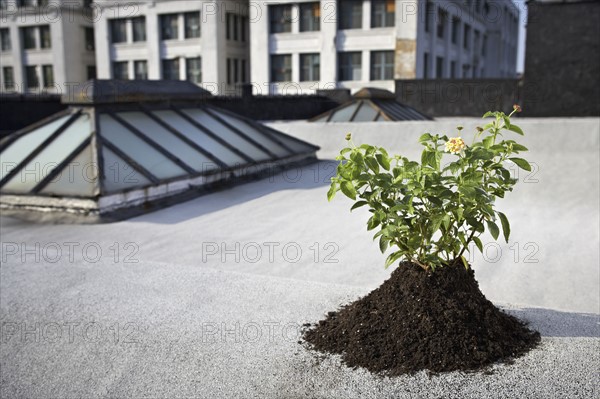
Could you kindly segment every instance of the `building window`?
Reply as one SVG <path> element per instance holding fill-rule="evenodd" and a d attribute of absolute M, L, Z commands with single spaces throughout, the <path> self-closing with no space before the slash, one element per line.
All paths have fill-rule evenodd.
<path fill-rule="evenodd" d="M 425 79 L 429 78 L 429 55 L 426 51 L 424 54 L 423 61 L 423 78 Z"/>
<path fill-rule="evenodd" d="M 452 20 L 452 27 L 451 40 L 453 44 L 457 44 L 458 40 L 458 36 L 460 27 L 460 19 L 457 17 L 453 17 Z"/>
<path fill-rule="evenodd" d="M 240 27 L 241 33 L 241 41 L 246 43 L 247 39 L 248 19 L 248 18 L 244 16 L 242 16 L 241 18 L 240 16 L 241 25 L 241 29 Z"/>
<path fill-rule="evenodd" d="M 430 23 L 432 15 L 431 15 L 433 11 L 433 6 L 431 2 L 431 0 L 427 0 L 425 6 L 424 25 L 425 32 L 429 32 L 430 30 Z"/>
<path fill-rule="evenodd" d="M 133 38 L 133 42 L 144 42 L 147 40 L 146 35 L 146 20 L 144 16 L 131 19 L 132 27 Z"/>
<path fill-rule="evenodd" d="M 26 73 L 27 87 L 29 89 L 35 89 L 39 87 L 39 79 L 36 66 L 26 66 L 25 69 Z"/>
<path fill-rule="evenodd" d="M 134 61 L 134 79 L 137 80 L 147 80 L 148 78 L 148 72 L 147 61 L 145 60 L 136 60 L 138 61 Z"/>
<path fill-rule="evenodd" d="M 340 81 L 345 81 L 362 80 L 362 52 L 343 52 L 338 54 L 338 60 L 339 70 L 338 72 Z"/>
<path fill-rule="evenodd" d="M 463 67 L 463 78 L 468 78 L 469 76 L 470 69 L 470 65 L 468 64 L 464 64 Z"/>
<path fill-rule="evenodd" d="M 228 58 L 227 57 L 226 64 L 226 68 L 227 84 L 230 85 L 232 84 L 232 59 Z"/>
<path fill-rule="evenodd" d="M 448 17 L 447 12 L 440 8 L 438 9 L 437 22 L 437 37 L 440 38 L 444 38 L 446 26 L 446 22 L 447 18 Z"/>
<path fill-rule="evenodd" d="M 270 33 L 286 33 L 291 32 L 292 18 L 292 5 L 272 5 L 267 9 L 269 10 L 270 26 Z"/>
<path fill-rule="evenodd" d="M 470 48 L 470 44 L 471 28 L 469 25 L 465 24 L 464 26 L 463 41 L 463 46 L 465 49 L 469 49 Z"/>
<path fill-rule="evenodd" d="M 241 61 L 241 81 L 244 83 L 248 82 L 247 81 L 247 60 L 243 59 Z"/>
<path fill-rule="evenodd" d="M 84 30 L 85 38 L 85 47 L 87 51 L 93 51 L 95 50 L 95 46 L 94 29 L 90 27 L 86 27 Z"/>
<path fill-rule="evenodd" d="M 362 22 L 363 0 L 345 0 L 338 2 L 339 22 L 339 29 L 362 29 Z"/>
<path fill-rule="evenodd" d="M 53 66 L 51 65 L 43 65 L 42 67 L 43 83 L 45 88 L 53 87 L 55 82 L 54 81 Z"/>
<path fill-rule="evenodd" d="M 481 52 L 483 56 L 485 56 L 487 51 L 487 35 L 485 34 L 483 35 L 482 44 L 482 48 Z"/>
<path fill-rule="evenodd" d="M 163 79 L 168 80 L 180 80 L 180 73 L 179 58 L 168 60 L 162 60 L 163 74 Z"/>
<path fill-rule="evenodd" d="M 300 81 L 320 81 L 320 54 L 315 53 L 313 54 L 300 54 Z"/>
<path fill-rule="evenodd" d="M 39 26 L 40 44 L 41 48 L 44 49 L 50 49 L 51 47 L 51 36 L 50 29 L 49 25 Z"/>
<path fill-rule="evenodd" d="M 28 50 L 31 49 L 36 49 L 37 45 L 36 44 L 36 27 L 25 27 L 21 28 L 23 44 L 24 49 Z"/>
<path fill-rule="evenodd" d="M 128 67 L 128 62 L 126 61 L 120 61 L 118 62 L 113 62 L 112 66 L 113 70 L 113 79 L 124 80 L 128 80 L 129 78 Z"/>
<path fill-rule="evenodd" d="M 114 19 L 110 21 L 111 43 L 123 43 L 127 42 L 127 19 Z"/>
<path fill-rule="evenodd" d="M 7 28 L 2 28 L 1 27 L 0 32 L 1 51 L 10 51 L 12 47 L 11 44 L 10 30 Z"/>
<path fill-rule="evenodd" d="M 311 2 L 309 3 L 302 3 L 299 5 L 300 9 L 300 32 L 315 31 L 320 31 L 320 2 Z"/>
<path fill-rule="evenodd" d="M 6 10 L 8 7 L 8 0 L 0 0 L 0 10 Z"/>
<path fill-rule="evenodd" d="M 239 37 L 240 19 L 238 15 L 234 15 L 233 18 L 233 39 L 234 41 L 238 41 L 239 39 Z"/>
<path fill-rule="evenodd" d="M 452 78 L 456 78 L 456 61 L 451 61 L 450 66 L 450 77 Z"/>
<path fill-rule="evenodd" d="M 436 57 L 436 78 L 443 78 L 444 76 L 444 58 L 442 57 Z"/>
<path fill-rule="evenodd" d="M 228 40 L 232 40 L 233 36 L 233 25 L 234 21 L 233 20 L 233 13 L 226 13 L 226 39 Z"/>
<path fill-rule="evenodd" d="M 9 90 L 15 89 L 14 88 L 14 76 L 13 67 L 3 67 L 4 87 L 4 89 Z"/>
<path fill-rule="evenodd" d="M 287 54 L 288 55 L 271 55 L 271 82 L 288 82 L 292 81 L 292 68 L 291 55 Z"/>
<path fill-rule="evenodd" d="M 87 79 L 89 80 L 96 79 L 97 75 L 97 73 L 96 66 L 87 66 Z"/>
<path fill-rule="evenodd" d="M 201 36 L 200 19 L 200 12 L 190 12 L 184 14 L 185 30 L 185 39 L 195 38 L 199 38 Z"/>
<path fill-rule="evenodd" d="M 161 40 L 172 40 L 178 38 L 178 14 L 165 14 L 160 16 L 161 34 Z"/>
<path fill-rule="evenodd" d="M 234 83 L 238 83 L 239 81 L 239 60 L 237 59 L 233 59 L 233 79 L 232 79 Z"/>
<path fill-rule="evenodd" d="M 395 0 L 372 0 L 371 5 L 371 27 L 375 28 L 380 27 L 391 27 L 395 26 Z"/>
<path fill-rule="evenodd" d="M 200 84 L 202 81 L 202 76 L 201 57 L 190 58 L 186 59 L 186 72 L 187 80 L 197 84 Z"/>
<path fill-rule="evenodd" d="M 370 77 L 372 81 L 379 80 L 392 80 L 394 73 L 394 51 L 371 51 L 371 68 Z"/>

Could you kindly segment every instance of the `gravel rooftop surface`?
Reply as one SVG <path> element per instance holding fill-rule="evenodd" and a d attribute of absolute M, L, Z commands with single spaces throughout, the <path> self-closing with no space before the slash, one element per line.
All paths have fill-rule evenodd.
<path fill-rule="evenodd" d="M 513 236 L 509 244 L 498 243 L 502 255 L 476 256 L 472 260 L 481 289 L 490 300 L 528 323 L 542 334 L 542 345 L 510 364 L 498 364 L 486 372 L 430 375 L 424 372 L 389 379 L 343 366 L 338 357 L 315 354 L 298 342 L 302 325 L 320 320 L 329 311 L 364 295 L 382 283 L 391 272 L 383 268 L 384 259 L 365 227 L 366 211 L 349 214 L 350 201 L 342 198 L 326 203 L 327 181 L 336 165 L 331 161 L 351 126 L 340 125 L 329 135 L 296 124 L 275 124 L 279 128 L 321 146 L 320 163 L 202 197 L 127 221 L 100 225 L 39 225 L 1 217 L 2 262 L 0 270 L 0 398 L 156 398 L 160 397 L 255 398 L 518 398 L 594 398 L 600 396 L 600 382 L 599 162 L 600 124 L 598 118 L 523 120 L 520 124 L 528 135 L 522 142 L 532 150 L 527 158 L 539 165 L 534 184 L 522 184 L 499 205 L 512 221 Z M 460 122 L 467 130 L 480 122 L 474 119 L 445 119 L 437 121 L 389 125 L 369 134 L 354 125 L 356 141 L 379 144 L 415 158 L 419 147 L 413 144 L 423 131 L 447 131 Z"/>

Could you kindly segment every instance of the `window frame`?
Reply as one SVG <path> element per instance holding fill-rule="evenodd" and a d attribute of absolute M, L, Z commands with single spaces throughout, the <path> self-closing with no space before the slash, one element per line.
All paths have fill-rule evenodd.
<path fill-rule="evenodd" d="M 164 59 L 161 60 L 162 72 L 162 79 L 165 80 L 181 80 L 181 70 L 180 59 L 181 58 L 177 57 L 176 58 Z M 174 63 L 172 64 L 176 67 L 172 69 L 174 69 L 176 78 L 167 77 L 166 70 L 167 70 L 166 65 L 167 67 L 168 63 Z"/>
<path fill-rule="evenodd" d="M 394 60 L 395 55 L 393 50 L 378 50 L 370 52 L 370 81 L 388 81 L 394 79 L 395 59 Z M 375 59 L 379 56 L 383 56 L 379 60 Z M 391 63 L 387 58 L 391 55 Z M 389 77 L 387 76 L 389 71 Z"/>
<path fill-rule="evenodd" d="M 160 41 L 179 40 L 179 13 L 168 13 L 159 15 L 160 35 Z M 168 31 L 171 32 L 169 35 L 164 34 Z M 167 21 L 169 21 L 169 26 L 167 26 Z"/>
<path fill-rule="evenodd" d="M 363 29 L 363 0 L 345 0 L 338 3 L 338 26 L 339 30 Z M 355 10 L 360 10 L 357 16 L 354 13 Z M 354 24 L 358 21 L 358 25 Z"/>
<path fill-rule="evenodd" d="M 346 52 L 338 52 L 338 81 L 362 81 L 362 76 L 363 66 L 362 53 L 361 51 L 350 51 Z M 360 77 L 358 80 L 353 77 L 358 69 Z M 359 61 L 357 64 L 353 63 L 352 64 L 352 58 L 356 57 Z M 345 72 L 350 72 L 351 78 L 349 79 L 345 76 Z M 348 60 L 351 60 L 349 64 L 344 63 Z M 358 68 L 355 66 L 358 65 Z M 344 58 L 349 57 L 346 59 Z"/>
<path fill-rule="evenodd" d="M 299 3 L 299 32 L 317 32 L 321 30 L 321 17 L 320 2 L 308 2 L 304 3 Z"/>
<path fill-rule="evenodd" d="M 320 69 L 321 65 L 320 60 L 320 53 L 304 53 L 300 55 L 299 59 L 300 65 L 300 82 L 315 82 L 320 81 Z M 309 66 L 305 65 L 305 60 L 310 60 L 308 65 Z M 315 65 L 315 57 L 317 61 Z"/>
<path fill-rule="evenodd" d="M 183 14 L 184 24 L 184 37 L 186 40 L 195 39 L 201 38 L 201 18 L 200 11 L 195 11 L 191 12 L 187 12 Z M 197 29 L 190 29 L 190 17 L 197 17 Z"/>
<path fill-rule="evenodd" d="M 371 28 L 390 28 L 395 27 L 395 0 L 371 0 Z M 393 6 L 393 11 L 389 11 L 390 6 Z M 382 11 L 379 7 L 383 7 L 383 13 Z"/>
<path fill-rule="evenodd" d="M 274 83 L 291 82 L 293 78 L 292 54 L 271 54 L 270 61 L 270 81 Z M 282 72 L 279 72 L 283 77 L 283 79 L 274 79 L 278 73 L 274 71 L 276 67 L 274 60 L 284 60 L 281 64 L 281 68 Z M 289 79 L 285 78 L 289 75 Z"/>
<path fill-rule="evenodd" d="M 269 29 L 269 34 L 290 33 L 292 32 L 292 24 L 293 20 L 292 15 L 292 11 L 293 9 L 292 4 L 269 4 L 268 7 Z M 274 29 L 275 26 L 280 26 L 284 29 Z M 283 11 L 279 14 L 276 14 L 276 11 Z M 276 17 L 279 18 L 279 21 L 275 21 Z M 286 10 L 289 13 L 286 16 Z"/>

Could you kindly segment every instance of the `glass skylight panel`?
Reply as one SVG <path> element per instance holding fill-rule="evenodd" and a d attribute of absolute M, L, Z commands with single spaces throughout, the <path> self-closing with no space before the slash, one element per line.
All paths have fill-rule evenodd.
<path fill-rule="evenodd" d="M 103 153 L 104 167 L 104 178 L 102 185 L 106 193 L 111 193 L 128 190 L 135 188 L 153 185 L 150 181 L 126 161 L 121 158 L 104 146 L 102 153 Z"/>
<path fill-rule="evenodd" d="M 186 172 L 160 152 L 140 138 L 136 136 L 125 127 L 108 115 L 100 114 L 100 128 L 101 136 L 106 139 L 130 157 L 133 161 L 140 165 L 156 177 L 160 179 L 168 179 L 188 174 Z"/>
<path fill-rule="evenodd" d="M 0 171 L 1 175 L 0 180 L 4 178 L 10 171 L 20 163 L 36 148 L 70 118 L 70 114 L 47 124 L 24 135 L 8 146 L 5 150 L 0 153 L 1 165 Z"/>
<path fill-rule="evenodd" d="M 154 114 L 187 137 L 189 139 L 205 150 L 207 151 L 227 165 L 232 167 L 236 165 L 244 164 L 247 162 L 225 146 L 221 144 L 199 129 L 175 112 L 170 110 L 165 110 L 163 111 L 153 111 Z"/>
<path fill-rule="evenodd" d="M 95 194 L 95 190 L 98 186 L 98 167 L 94 160 L 92 146 L 88 145 L 81 153 L 67 164 L 55 178 L 40 191 L 40 194 L 61 195 L 80 197 L 90 197 Z"/>
<path fill-rule="evenodd" d="M 271 157 L 244 139 L 239 135 L 220 123 L 209 115 L 204 110 L 198 109 L 186 109 L 182 111 L 185 113 L 197 122 L 216 134 L 245 154 L 256 161 L 261 161 L 270 159 Z"/>
<path fill-rule="evenodd" d="M 336 111 L 335 111 L 330 120 L 332 122 L 349 122 L 351 119 L 359 103 L 354 103 L 350 105 Z"/>
<path fill-rule="evenodd" d="M 202 172 L 208 169 L 214 169 L 215 163 L 194 149 L 175 135 L 164 128 L 160 124 L 153 120 L 146 114 L 142 112 L 122 112 L 117 114 L 139 130 L 144 134 L 164 148 L 168 151 L 176 156 L 189 166 L 198 172 Z"/>
<path fill-rule="evenodd" d="M 363 103 L 363 104 L 360 108 L 356 114 L 353 119 L 353 121 L 362 122 L 366 122 L 373 121 L 377 115 L 378 111 L 374 109 L 371 105 L 367 103 Z"/>
<path fill-rule="evenodd" d="M 275 140 L 266 136 L 255 128 L 244 122 L 243 120 L 231 117 L 230 116 L 220 112 L 214 111 L 216 114 L 228 123 L 244 133 L 279 157 L 285 157 L 290 155 L 289 151 L 277 144 Z"/>
<path fill-rule="evenodd" d="M 28 193 L 50 173 L 55 168 L 73 152 L 85 139 L 91 135 L 91 127 L 90 118 L 88 114 L 83 114 L 75 121 L 61 134 L 56 138 L 13 177 L 2 189 L 4 190 L 21 193 Z"/>

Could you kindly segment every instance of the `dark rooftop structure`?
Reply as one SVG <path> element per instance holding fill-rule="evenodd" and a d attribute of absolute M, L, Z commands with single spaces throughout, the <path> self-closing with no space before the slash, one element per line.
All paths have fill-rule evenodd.
<path fill-rule="evenodd" d="M 432 119 L 416 110 L 397 101 L 395 94 L 386 90 L 375 88 L 364 88 L 352 96 L 351 100 L 325 113 L 310 119 L 311 122 L 368 122 L 391 121 L 426 120 Z"/>
<path fill-rule="evenodd" d="M 3 211 L 27 217 L 34 213 L 55 216 L 63 221 L 67 215 L 94 221 L 119 219 L 150 210 L 157 203 L 164 204 L 192 197 L 224 185 L 245 181 L 285 167 L 314 160 L 317 147 L 235 114 L 212 106 L 203 101 L 208 95 L 206 91 L 186 82 L 149 81 L 130 86 L 118 81 L 91 81 L 70 99 L 71 107 L 5 138 L 0 143 L 2 166 L 0 178 L 0 207 Z"/>

